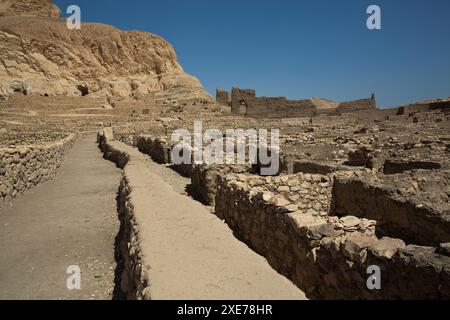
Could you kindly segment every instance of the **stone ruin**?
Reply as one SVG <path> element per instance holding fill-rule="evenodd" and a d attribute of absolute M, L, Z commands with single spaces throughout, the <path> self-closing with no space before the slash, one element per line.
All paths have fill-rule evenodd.
<path fill-rule="evenodd" d="M 216 89 L 216 102 L 223 105 L 230 106 L 233 114 L 247 115 L 260 118 L 283 118 L 310 117 L 322 114 L 339 114 L 351 112 L 376 110 L 376 101 L 374 95 L 367 99 L 363 99 L 352 101 L 338 103 L 323 99 L 315 98 L 300 100 L 289 100 L 284 97 L 257 97 L 254 89 L 248 89 L 232 88 L 231 94 L 221 89 Z"/>
<path fill-rule="evenodd" d="M 232 88 L 231 93 L 218 88 L 216 90 L 216 102 L 221 105 L 230 106 L 232 114 L 241 115 L 245 115 L 257 118 L 290 118 L 313 117 L 324 115 L 341 115 L 347 113 L 353 113 L 362 118 L 381 119 L 385 120 L 389 118 L 393 118 L 404 115 L 409 116 L 422 112 L 443 111 L 450 109 L 450 99 L 441 99 L 422 101 L 407 105 L 394 108 L 382 109 L 378 109 L 376 103 L 375 95 L 373 93 L 370 98 L 356 100 L 345 102 L 335 102 L 318 98 L 312 98 L 301 100 L 289 100 L 284 97 L 257 97 L 254 89 L 248 89 Z"/>
<path fill-rule="evenodd" d="M 450 299 L 450 158 L 448 153 L 450 149 L 448 102 L 438 101 L 400 107 L 383 114 L 371 108 L 363 112 L 373 112 L 375 116 L 354 113 L 332 114 L 322 117 L 292 120 L 256 121 L 260 127 L 277 125 L 281 131 L 280 172 L 274 176 L 264 177 L 259 174 L 259 165 L 219 165 L 197 164 L 173 165 L 169 156 L 174 147 L 168 136 L 154 133 L 150 135 L 139 134 L 123 140 L 134 146 L 157 162 L 169 166 L 182 175 L 191 179 L 189 194 L 211 208 L 215 215 L 226 222 L 238 238 L 259 254 L 265 257 L 273 268 L 291 280 L 312 299 Z M 381 290 L 371 290 L 367 288 L 368 271 L 375 265 L 381 272 Z M 246 104 L 239 104 L 239 108 L 252 106 L 253 91 L 236 91 L 242 96 L 250 97 Z M 221 121 L 207 121 L 208 127 L 226 127 L 230 125 Z M 222 91 L 217 94 L 224 102 L 233 97 Z M 232 118 L 240 124 L 256 125 L 249 119 L 243 118 L 242 123 Z"/>

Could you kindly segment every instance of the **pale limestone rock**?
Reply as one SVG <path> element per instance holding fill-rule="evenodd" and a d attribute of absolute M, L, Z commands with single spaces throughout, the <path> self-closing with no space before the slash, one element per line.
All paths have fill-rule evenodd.
<path fill-rule="evenodd" d="M 110 141 L 114 140 L 113 129 L 110 127 L 108 127 L 103 129 L 103 134 L 106 140 L 106 141 Z"/>
<path fill-rule="evenodd" d="M 340 221 L 344 228 L 352 228 L 358 226 L 361 222 L 362 221 L 358 218 L 353 216 L 346 216 L 342 218 L 341 217 Z"/>
<path fill-rule="evenodd" d="M 406 247 L 406 245 L 403 240 L 399 239 L 395 239 L 387 237 L 383 237 L 383 238 L 375 243 L 369 247 L 369 249 L 376 257 L 384 259 L 391 259 L 398 249 L 401 249 Z"/>
<path fill-rule="evenodd" d="M 347 239 L 345 243 L 343 248 L 343 252 L 344 256 L 350 259 L 355 262 L 363 263 L 367 257 L 367 248 L 374 244 L 377 240 L 376 238 L 372 237 L 365 236 L 359 233 L 352 233 Z"/>
<path fill-rule="evenodd" d="M 0 5 L 0 96 L 4 98 L 16 91 L 52 96 L 61 95 L 98 95 L 128 97 L 178 88 L 186 88 L 200 97 L 211 100 L 211 96 L 205 92 L 197 79 L 185 73 L 178 61 L 175 51 L 170 44 L 160 37 L 149 33 L 137 31 L 121 31 L 111 26 L 93 23 L 82 23 L 81 30 L 69 30 L 64 20 L 55 18 L 60 16 L 60 10 L 49 0 L 2 0 Z"/>
<path fill-rule="evenodd" d="M 269 202 L 278 206 L 282 207 L 290 205 L 290 202 L 282 196 L 274 196 L 276 197 L 272 197 Z"/>

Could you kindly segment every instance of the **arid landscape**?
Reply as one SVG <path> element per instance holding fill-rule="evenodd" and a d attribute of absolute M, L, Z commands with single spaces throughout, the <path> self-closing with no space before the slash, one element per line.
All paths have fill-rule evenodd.
<path fill-rule="evenodd" d="M 184 71 L 172 46 L 159 36 L 139 31 L 121 31 L 109 25 L 83 22 L 81 30 L 68 30 L 59 10 L 50 0 L 0 0 L 0 299 L 200 299 L 296 300 L 313 299 L 450 299 L 450 96 L 385 109 L 377 108 L 377 97 L 355 92 L 353 101 L 336 101 L 315 97 L 295 101 L 280 97 L 258 97 L 254 89 L 217 90 L 215 98 L 207 92 L 198 79 Z M 214 129 L 234 143 L 240 140 L 227 134 L 228 129 L 279 129 L 279 147 L 268 149 L 280 165 L 274 174 L 266 175 L 261 155 L 245 163 L 174 163 L 174 131 L 184 128 L 195 141 L 195 122 L 201 122 L 203 130 Z M 68 267 L 75 265 L 81 269 L 81 289 L 68 289 Z M 381 273 L 381 288 L 370 288 L 371 269 Z M 208 149 L 207 142 L 187 149 Z M 263 149 L 257 138 L 257 150 Z"/>

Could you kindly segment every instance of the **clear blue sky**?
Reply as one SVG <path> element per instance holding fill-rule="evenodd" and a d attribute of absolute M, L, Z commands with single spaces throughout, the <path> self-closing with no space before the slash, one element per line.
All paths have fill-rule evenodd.
<path fill-rule="evenodd" d="M 213 95 L 217 86 L 226 89 L 236 86 L 244 88 L 255 88 L 260 96 L 284 96 L 294 99 L 314 96 L 343 101 L 370 96 L 373 91 L 376 95 L 379 106 L 388 107 L 424 99 L 450 96 L 450 0 L 444 0 L 317 0 L 313 1 L 291 0 L 190 0 L 131 0 L 123 1 L 101 0 L 55 0 L 65 14 L 68 4 L 78 4 L 81 8 L 83 21 L 101 22 L 113 25 L 124 30 L 134 29 L 148 31 L 162 36 L 173 45 L 185 70 L 200 79 L 206 89 Z M 382 30 L 369 31 L 366 26 L 366 8 L 372 4 L 380 5 L 382 15 Z"/>

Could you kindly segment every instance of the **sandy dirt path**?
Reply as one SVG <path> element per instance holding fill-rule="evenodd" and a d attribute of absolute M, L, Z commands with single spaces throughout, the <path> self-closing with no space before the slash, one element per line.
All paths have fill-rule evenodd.
<path fill-rule="evenodd" d="M 95 136 L 91 135 L 78 141 L 65 158 L 56 178 L 40 185 L 14 200 L 11 206 L 0 208 L 0 299 L 111 299 L 115 294 L 115 240 L 119 227 L 115 198 L 120 178 L 120 171 L 111 163 L 102 159 L 102 155 L 95 142 Z M 68 290 L 66 283 L 68 277 L 67 268 L 72 265 L 79 265 L 81 272 L 81 290 Z"/>

